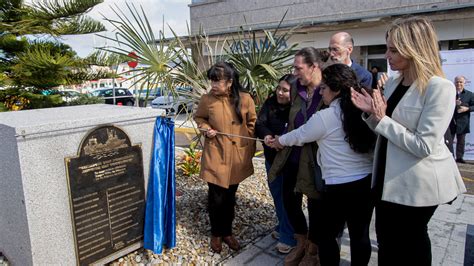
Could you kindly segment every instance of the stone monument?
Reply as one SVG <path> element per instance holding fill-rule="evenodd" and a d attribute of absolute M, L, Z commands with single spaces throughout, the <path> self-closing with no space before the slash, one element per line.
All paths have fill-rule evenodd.
<path fill-rule="evenodd" d="M 161 110 L 100 104 L 0 113 L 0 179 L 3 183 L 0 187 L 0 251 L 13 265 L 62 264 L 67 265 L 96 263 L 104 264 L 141 247 L 143 211 L 145 195 L 153 137 L 153 128 L 156 117 L 165 113 Z"/>

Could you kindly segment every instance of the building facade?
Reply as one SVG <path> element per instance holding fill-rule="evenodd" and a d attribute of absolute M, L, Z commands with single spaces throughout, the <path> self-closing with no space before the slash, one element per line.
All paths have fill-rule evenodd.
<path fill-rule="evenodd" d="M 441 0 L 437 1 L 415 0 L 402 0 L 394 1 L 374 0 L 370 1 L 358 0 L 193 0 L 190 6 L 191 33 L 196 34 L 203 30 L 213 40 L 221 40 L 226 36 L 231 36 L 238 32 L 240 27 L 259 31 L 275 29 L 280 22 L 283 29 L 289 29 L 298 26 L 298 28 L 290 39 L 288 45 L 298 43 L 300 48 L 310 46 L 320 49 L 327 48 L 330 36 L 339 31 L 346 31 L 352 34 L 355 44 L 352 56 L 354 60 L 367 68 L 378 66 L 383 72 L 388 69 L 384 58 L 385 48 L 385 31 L 388 25 L 395 19 L 407 15 L 428 17 L 433 21 L 439 37 L 441 50 L 452 50 L 474 48 L 474 0 Z M 281 21 L 286 12 L 285 19 Z"/>

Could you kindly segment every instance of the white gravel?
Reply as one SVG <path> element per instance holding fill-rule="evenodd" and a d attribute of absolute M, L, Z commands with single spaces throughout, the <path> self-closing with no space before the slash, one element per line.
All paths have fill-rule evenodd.
<path fill-rule="evenodd" d="M 111 263 L 111 265 L 152 265 L 156 264 L 209 265 L 217 264 L 229 257 L 239 254 L 231 250 L 223 243 L 223 251 L 219 254 L 213 253 L 209 246 L 210 227 L 207 209 L 207 184 L 196 176 L 190 177 L 185 177 L 176 172 L 176 188 L 184 194 L 176 198 L 177 236 L 177 247 L 170 249 L 165 249 L 162 255 L 154 254 L 148 250 L 140 249 Z M 243 247 L 266 235 L 272 231 L 277 222 L 272 199 L 268 187 L 263 159 L 257 158 L 254 161 L 255 174 L 248 178 L 240 184 L 237 193 L 236 215 L 233 226 L 233 232 Z"/>

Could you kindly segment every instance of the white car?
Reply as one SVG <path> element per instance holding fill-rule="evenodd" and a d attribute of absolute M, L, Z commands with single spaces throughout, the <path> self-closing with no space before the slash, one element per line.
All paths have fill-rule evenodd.
<path fill-rule="evenodd" d="M 192 99 L 188 97 L 184 96 L 183 96 L 164 95 L 166 96 L 160 96 L 155 98 L 151 103 L 151 107 L 154 108 L 164 109 L 165 110 L 167 114 L 177 114 L 181 113 L 192 112 L 194 103 Z"/>

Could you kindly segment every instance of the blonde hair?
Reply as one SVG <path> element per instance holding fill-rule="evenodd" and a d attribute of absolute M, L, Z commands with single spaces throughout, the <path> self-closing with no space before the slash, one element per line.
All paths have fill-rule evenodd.
<path fill-rule="evenodd" d="M 416 80 L 418 89 L 422 92 L 426 89 L 427 83 L 432 76 L 436 76 L 445 77 L 442 70 L 438 44 L 438 39 L 432 23 L 429 19 L 422 17 L 411 17 L 409 18 L 402 18 L 395 20 L 386 32 L 386 39 L 391 38 L 393 44 L 400 54 L 409 60 L 409 69 L 407 74 Z"/>

